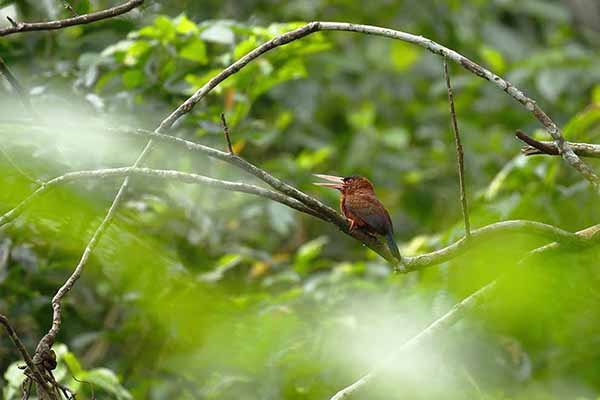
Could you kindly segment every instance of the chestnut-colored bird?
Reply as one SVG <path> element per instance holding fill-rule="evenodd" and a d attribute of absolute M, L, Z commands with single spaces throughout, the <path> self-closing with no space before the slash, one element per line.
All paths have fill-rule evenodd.
<path fill-rule="evenodd" d="M 381 235 L 385 237 L 389 248 L 392 254 L 398 259 L 400 259 L 400 254 L 396 243 L 393 236 L 393 227 L 389 214 L 383 205 L 376 197 L 373 186 L 368 179 L 358 176 L 340 177 L 328 175 L 314 174 L 318 177 L 336 183 L 314 183 L 317 185 L 325 187 L 334 188 L 341 192 L 340 207 L 344 216 L 350 220 L 350 231 L 357 228 L 364 229 L 367 233 Z"/>

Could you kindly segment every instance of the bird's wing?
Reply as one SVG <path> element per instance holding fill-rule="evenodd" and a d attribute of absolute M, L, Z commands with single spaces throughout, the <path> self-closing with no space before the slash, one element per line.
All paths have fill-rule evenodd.
<path fill-rule="evenodd" d="M 374 196 L 361 196 L 359 197 L 351 196 L 346 203 L 346 206 L 352 214 L 359 218 L 370 228 L 377 233 L 383 235 L 390 233 L 393 231 L 391 220 L 387 211 L 379 200 Z"/>

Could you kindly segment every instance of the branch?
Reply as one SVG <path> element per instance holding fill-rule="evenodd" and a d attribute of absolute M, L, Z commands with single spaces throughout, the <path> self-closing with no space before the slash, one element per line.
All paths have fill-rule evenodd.
<path fill-rule="evenodd" d="M 339 400 L 348 397 L 370 381 L 378 374 L 380 370 L 388 366 L 399 356 L 401 352 L 420 345 L 427 339 L 438 333 L 442 333 L 464 317 L 467 312 L 486 302 L 491 296 L 493 289 L 497 287 L 498 281 L 502 278 L 498 278 L 488 284 L 455 305 L 444 315 L 435 321 L 422 331 L 404 343 L 397 349 L 385 360 L 371 371 L 350 385 L 336 393 L 330 400 Z M 600 224 L 593 226 L 568 235 L 571 239 L 580 240 L 589 244 L 594 240 L 600 239 Z M 538 255 L 560 246 L 559 242 L 540 247 L 529 252 L 519 263 L 520 265 L 532 255 Z M 551 233 L 552 231 L 540 226 L 538 228 Z M 563 236 L 564 232 L 556 231 L 556 234 Z"/>
<path fill-rule="evenodd" d="M 547 155 L 558 156 L 559 154 L 559 150 L 554 142 L 546 141 L 539 141 L 529 136 L 521 130 L 516 130 L 516 137 L 526 143 L 528 145 L 521 148 L 521 153 L 527 156 L 543 154 Z M 594 158 L 600 158 L 600 145 L 598 144 L 581 143 L 573 142 L 568 142 L 569 145 L 578 156 Z"/>
<path fill-rule="evenodd" d="M 32 359 L 27 350 L 15 331 L 10 324 L 6 316 L 0 314 L 0 324 L 4 325 L 5 328 L 11 340 L 23 358 L 29 370 L 33 375 L 33 377 L 41 388 L 47 393 L 49 389 L 43 376 Z"/>
<path fill-rule="evenodd" d="M 225 118 L 225 114 L 221 112 L 221 119 L 224 133 L 228 147 L 229 153 L 231 155 L 235 154 L 234 153 L 230 138 L 228 126 Z"/>
<path fill-rule="evenodd" d="M 433 336 L 448 329 L 461 318 L 470 310 L 485 302 L 492 290 L 496 285 L 496 281 L 492 281 L 455 305 L 445 314 L 419 333 L 393 350 L 392 354 L 377 367 L 349 386 L 341 390 L 334 395 L 330 400 L 338 400 L 346 398 L 373 379 L 378 373 L 392 362 L 404 351 L 420 345 Z"/>
<path fill-rule="evenodd" d="M 76 25 L 86 24 L 118 16 L 127 12 L 143 4 L 144 0 L 130 0 L 122 4 L 101 11 L 77 16 L 61 20 L 54 21 L 29 23 L 23 22 L 16 22 L 10 19 L 12 27 L 0 29 L 0 36 L 6 36 L 12 34 L 21 32 L 57 30 Z"/>
<path fill-rule="evenodd" d="M 128 167 L 116 168 L 70 172 L 52 179 L 44 183 L 35 191 L 15 207 L 0 217 L 0 227 L 12 221 L 20 215 L 30 203 L 46 192 L 57 186 L 78 180 L 88 178 L 104 178 L 134 176 L 143 176 L 177 180 L 186 183 L 203 184 L 221 189 L 251 194 L 272 200 L 288 206 L 299 211 L 313 216 L 322 219 L 320 215 L 296 200 L 274 191 L 249 184 L 222 180 L 211 178 L 201 175 L 172 170 L 164 170 L 144 168 Z"/>
<path fill-rule="evenodd" d="M 463 148 L 461 143 L 460 134 L 457 122 L 452 88 L 448 71 L 447 59 L 445 57 L 443 64 L 449 104 L 452 124 L 454 134 L 457 157 L 461 206 L 465 229 L 465 235 L 467 239 L 471 236 L 469 217 L 464 176 L 464 157 Z"/>

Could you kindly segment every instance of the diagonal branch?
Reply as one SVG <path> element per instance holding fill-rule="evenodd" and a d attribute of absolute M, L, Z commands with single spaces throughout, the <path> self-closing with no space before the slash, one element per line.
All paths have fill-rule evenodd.
<path fill-rule="evenodd" d="M 368 383 L 382 370 L 393 362 L 402 352 L 420 345 L 433 336 L 445 331 L 461 319 L 469 311 L 486 301 L 496 284 L 496 280 L 478 290 L 453 306 L 447 313 L 433 322 L 425 329 L 402 344 L 397 348 L 393 350 L 391 355 L 379 365 L 371 371 L 350 385 L 336 393 L 330 400 L 338 400 L 346 398 Z"/>
<path fill-rule="evenodd" d="M 465 184 L 464 177 L 464 154 L 460 136 L 460 132 L 458 127 L 454 103 L 454 99 L 448 69 L 447 59 L 444 57 L 443 65 L 448 97 L 451 118 L 455 141 L 459 179 L 459 185 L 461 205 L 465 229 L 465 237 L 469 238 L 471 234 L 470 230 L 470 226 Z"/>
<path fill-rule="evenodd" d="M 35 31 L 45 31 L 62 29 L 70 26 L 86 24 L 105 19 L 112 18 L 125 13 L 143 4 L 144 0 L 130 0 L 122 4 L 100 11 L 92 13 L 80 15 L 61 20 L 42 22 L 35 22 L 31 23 L 23 22 L 16 22 L 10 19 L 12 27 L 0 29 L 0 36 L 5 36 L 16 33 Z"/>

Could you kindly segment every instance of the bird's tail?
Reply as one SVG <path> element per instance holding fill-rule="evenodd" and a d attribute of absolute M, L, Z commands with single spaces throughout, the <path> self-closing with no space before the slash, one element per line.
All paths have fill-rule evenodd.
<path fill-rule="evenodd" d="M 401 258 L 401 256 L 397 245 L 391 232 L 389 232 L 386 236 L 386 238 L 389 249 L 395 258 L 396 257 L 399 261 Z"/>

